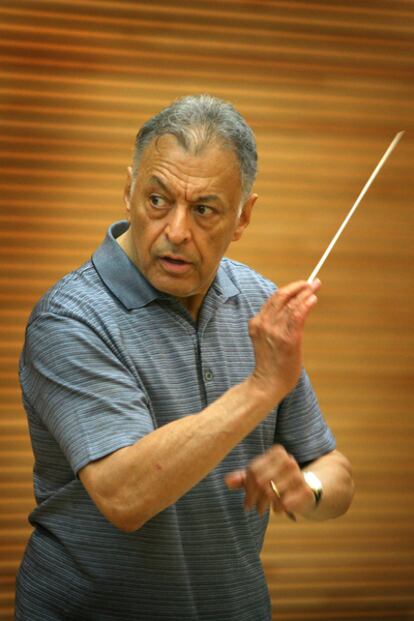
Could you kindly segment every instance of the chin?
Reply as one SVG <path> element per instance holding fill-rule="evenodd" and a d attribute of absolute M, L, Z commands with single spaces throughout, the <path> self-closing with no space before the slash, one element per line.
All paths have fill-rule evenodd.
<path fill-rule="evenodd" d="M 162 292 L 177 298 L 183 299 L 192 297 L 198 294 L 196 293 L 198 292 L 188 291 L 188 289 L 172 288 L 168 288 L 166 287 L 158 290 L 162 291 Z"/>
<path fill-rule="evenodd" d="M 197 293 L 193 290 L 194 289 L 184 285 L 175 284 L 170 282 L 166 282 L 166 279 L 162 278 L 158 278 L 150 281 L 153 286 L 160 291 L 174 297 L 183 298 L 190 297 Z"/>

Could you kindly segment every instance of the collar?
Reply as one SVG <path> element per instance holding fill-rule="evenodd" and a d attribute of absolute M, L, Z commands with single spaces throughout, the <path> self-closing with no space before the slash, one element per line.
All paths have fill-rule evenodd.
<path fill-rule="evenodd" d="M 92 257 L 92 262 L 100 277 L 107 287 L 128 310 L 140 308 L 157 299 L 173 299 L 172 296 L 155 289 L 132 262 L 115 239 L 127 230 L 129 225 L 127 221 L 120 221 L 111 225 L 102 244 L 94 253 Z M 212 285 L 209 290 L 206 297 L 210 297 L 215 292 L 223 302 L 241 292 L 227 275 L 222 260 Z"/>

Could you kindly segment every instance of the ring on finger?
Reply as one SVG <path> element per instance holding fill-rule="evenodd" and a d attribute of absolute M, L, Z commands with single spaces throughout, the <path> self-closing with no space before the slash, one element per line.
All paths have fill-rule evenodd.
<path fill-rule="evenodd" d="M 276 484 L 273 480 L 270 480 L 269 482 L 273 492 L 278 499 L 281 499 L 281 495 L 278 488 Z M 294 514 L 293 513 L 289 511 L 285 511 L 286 516 L 292 521 L 296 522 L 296 518 Z"/>
<path fill-rule="evenodd" d="M 273 491 L 277 498 L 281 499 L 281 495 L 276 484 L 273 480 L 270 480 L 270 485 Z"/>

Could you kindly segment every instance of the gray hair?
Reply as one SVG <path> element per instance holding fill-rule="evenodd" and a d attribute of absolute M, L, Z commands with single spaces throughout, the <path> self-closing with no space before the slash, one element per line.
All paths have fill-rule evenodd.
<path fill-rule="evenodd" d="M 181 146 L 197 155 L 210 143 L 217 139 L 224 146 L 232 149 L 239 161 L 241 188 L 243 199 L 247 198 L 251 191 L 257 173 L 257 155 L 255 138 L 253 132 L 239 112 L 230 103 L 208 95 L 199 95 L 179 98 L 150 119 L 142 126 L 137 135 L 135 145 L 132 177 L 134 186 L 141 156 L 144 150 L 154 139 L 166 134 L 173 134 Z"/>

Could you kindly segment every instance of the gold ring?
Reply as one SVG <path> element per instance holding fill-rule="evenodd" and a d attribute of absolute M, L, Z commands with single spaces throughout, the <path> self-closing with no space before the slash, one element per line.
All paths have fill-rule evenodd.
<path fill-rule="evenodd" d="M 273 491 L 276 496 L 276 497 L 280 499 L 281 497 L 280 493 L 277 487 L 277 486 L 273 480 L 270 480 L 270 484 Z"/>
<path fill-rule="evenodd" d="M 273 480 L 270 480 L 270 485 L 274 493 L 278 499 L 281 499 L 281 495 L 277 487 L 277 486 Z M 296 517 L 293 513 L 289 511 L 285 511 L 286 516 L 291 520 L 295 522 L 297 522 Z"/>

